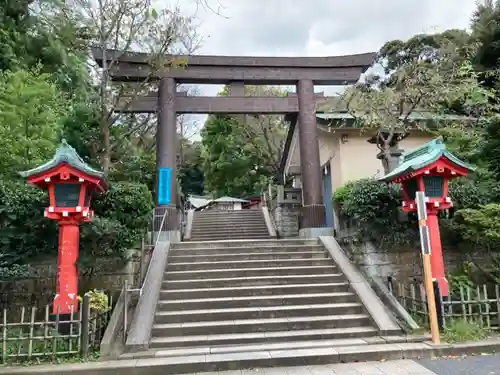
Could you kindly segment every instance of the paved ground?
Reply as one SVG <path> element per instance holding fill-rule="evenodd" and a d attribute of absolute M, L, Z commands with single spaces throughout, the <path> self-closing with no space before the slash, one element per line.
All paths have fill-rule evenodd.
<path fill-rule="evenodd" d="M 196 375 L 500 375 L 500 354 L 498 355 L 493 355 L 459 358 L 451 358 L 431 360 L 421 360 L 417 361 L 407 360 L 401 360 L 382 362 L 353 363 L 347 364 L 338 364 L 315 366 L 267 368 L 238 371 L 230 371 L 215 373 L 200 373 Z"/>
<path fill-rule="evenodd" d="M 500 375 L 500 354 L 495 355 L 473 356 L 461 358 L 426 360 L 417 361 L 418 363 L 432 371 L 438 375 Z"/>
<path fill-rule="evenodd" d="M 286 367 L 268 368 L 248 370 L 219 372 L 218 375 L 436 375 L 431 371 L 411 360 L 399 360 L 397 361 L 358 363 L 325 365 L 315 366 L 293 367 Z M 196 375 L 217 375 L 217 373 L 204 373 Z"/>

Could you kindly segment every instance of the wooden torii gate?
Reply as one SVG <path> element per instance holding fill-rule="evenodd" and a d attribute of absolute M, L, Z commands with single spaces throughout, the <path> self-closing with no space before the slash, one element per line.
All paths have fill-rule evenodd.
<path fill-rule="evenodd" d="M 125 112 L 142 113 L 158 112 L 158 124 L 156 136 L 157 150 L 157 176 L 164 170 L 168 170 L 171 189 L 168 204 L 159 199 L 161 191 L 157 193 L 157 208 L 162 209 L 175 209 L 176 195 L 176 114 L 214 114 L 218 113 L 233 114 L 284 114 L 298 123 L 303 196 L 302 229 L 325 228 L 325 209 L 322 198 L 322 182 L 316 121 L 316 104 L 326 98 L 314 93 L 314 85 L 347 85 L 357 82 L 360 76 L 374 61 L 375 53 L 330 57 L 253 57 L 231 56 L 165 56 L 166 59 L 181 59 L 188 62 L 186 67 L 172 67 L 161 70 L 155 69 L 148 64 L 149 58 L 147 54 L 106 50 L 105 55 L 101 49 L 93 49 L 93 56 L 97 63 L 102 66 L 104 57 L 108 62 L 115 61 L 111 74 L 113 82 L 132 82 L 143 81 L 148 78 L 158 82 L 158 92 L 131 100 L 123 97 L 119 108 Z M 188 96 L 184 93 L 177 92 L 176 85 L 183 84 L 220 84 L 229 85 L 229 97 L 205 97 Z M 244 96 L 244 84 L 255 85 L 296 85 L 296 93 L 281 97 Z"/>

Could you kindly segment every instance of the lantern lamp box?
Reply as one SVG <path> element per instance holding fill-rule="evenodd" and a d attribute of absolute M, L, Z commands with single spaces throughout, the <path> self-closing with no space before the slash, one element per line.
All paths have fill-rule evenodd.
<path fill-rule="evenodd" d="M 94 191 L 101 192 L 105 191 L 107 187 L 103 177 L 103 172 L 93 169 L 83 161 L 74 148 L 72 148 L 64 139 L 61 144 L 57 149 L 53 158 L 46 163 L 40 166 L 19 174 L 27 179 L 28 183 L 49 191 L 50 205 L 45 211 L 45 214 L 48 218 L 57 220 L 66 215 L 73 217 L 78 216 L 81 221 L 90 221 L 93 213 L 90 209 L 91 196 Z"/>
<path fill-rule="evenodd" d="M 451 200 L 448 196 L 448 181 L 453 178 L 465 176 L 474 171 L 473 167 L 462 161 L 446 150 L 446 146 L 440 138 L 431 141 L 417 148 L 404 153 L 400 158 L 400 163 L 397 168 L 388 174 L 380 178 L 379 181 L 389 183 L 401 183 L 403 190 L 403 201 L 402 206 L 403 210 L 409 212 L 416 211 L 415 195 L 417 191 L 424 191 L 427 202 L 440 210 L 450 208 L 452 204 Z"/>

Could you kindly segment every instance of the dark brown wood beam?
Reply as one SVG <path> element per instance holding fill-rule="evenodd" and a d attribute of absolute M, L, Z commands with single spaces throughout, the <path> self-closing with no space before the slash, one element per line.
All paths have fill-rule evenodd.
<path fill-rule="evenodd" d="M 237 114 L 285 114 L 298 112 L 298 100 L 297 96 L 274 97 L 214 97 L 192 96 L 177 96 L 175 100 L 175 109 L 178 114 L 214 114 L 218 113 Z M 122 97 L 118 104 L 117 111 L 127 113 L 156 113 L 158 106 L 158 100 L 156 96 L 150 95 L 139 97 L 132 101 L 130 97 Z M 328 99 L 321 94 L 317 94 L 317 105 Z"/>
<path fill-rule="evenodd" d="M 273 57 L 231 56 L 197 55 L 165 55 L 165 61 L 172 61 L 183 62 L 190 66 L 196 66 L 213 67 L 217 66 L 226 67 L 252 67 L 269 68 L 273 67 L 280 68 L 289 68 L 293 67 L 302 68 L 328 68 L 351 67 L 368 67 L 375 61 L 376 53 L 370 52 L 368 53 L 340 56 L 316 57 Z M 143 64 L 147 65 L 151 59 L 147 53 L 127 52 L 112 50 L 106 50 L 105 56 L 107 61 L 118 61 L 122 63 Z M 93 48 L 92 51 L 93 56 L 97 63 L 101 65 L 103 60 L 103 50 L 99 48 Z"/>
<path fill-rule="evenodd" d="M 361 67 L 344 67 L 338 68 L 334 67 L 326 68 L 296 67 L 270 68 L 229 66 L 225 67 L 219 66 L 192 66 L 171 68 L 160 71 L 155 70 L 146 65 L 141 65 L 126 63 L 121 63 L 111 70 L 111 76 L 114 81 L 128 82 L 139 81 L 149 78 L 156 80 L 163 77 L 175 79 L 177 83 L 198 84 L 218 84 L 223 85 L 228 84 L 232 81 L 243 81 L 247 84 L 254 85 L 294 85 L 300 80 L 309 79 L 318 85 L 343 85 L 352 84 L 358 81 L 360 76 L 365 70 Z"/>

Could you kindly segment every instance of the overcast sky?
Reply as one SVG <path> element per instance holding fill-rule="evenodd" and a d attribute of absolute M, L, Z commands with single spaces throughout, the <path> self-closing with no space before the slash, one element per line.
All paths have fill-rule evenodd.
<path fill-rule="evenodd" d="M 206 0 L 219 15 L 212 11 L 198 7 L 196 14 L 200 22 L 199 31 L 204 40 L 198 54 L 285 56 L 319 56 L 340 55 L 378 51 L 385 42 L 396 39 L 406 39 L 418 33 L 429 32 L 439 32 L 452 28 L 467 28 L 470 17 L 475 7 L 475 0 Z M 194 12 L 192 5 L 196 0 L 177 0 L 183 10 L 188 13 Z M 220 88 L 215 87 L 201 87 L 202 95 L 215 95 Z M 326 93 L 337 91 L 331 88 Z"/>

